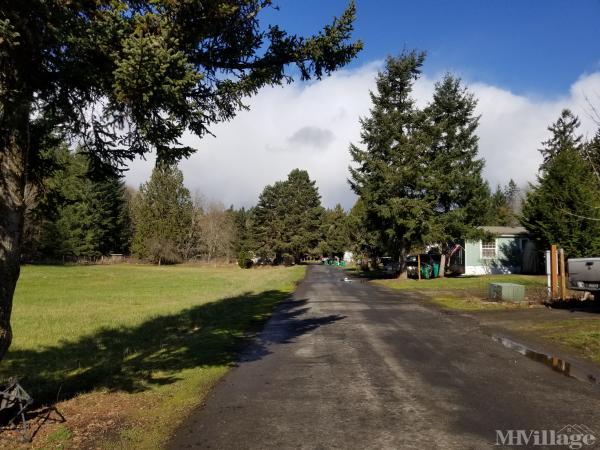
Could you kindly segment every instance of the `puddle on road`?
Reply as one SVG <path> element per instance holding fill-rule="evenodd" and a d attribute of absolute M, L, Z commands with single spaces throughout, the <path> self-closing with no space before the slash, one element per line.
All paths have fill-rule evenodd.
<path fill-rule="evenodd" d="M 541 363 L 545 365 L 553 370 L 571 378 L 595 384 L 600 384 L 600 373 L 594 374 L 590 373 L 584 369 L 570 362 L 546 353 L 536 351 L 522 344 L 507 338 L 493 335 L 492 338 L 495 342 L 499 342 L 505 347 L 515 351 L 528 358 Z"/>

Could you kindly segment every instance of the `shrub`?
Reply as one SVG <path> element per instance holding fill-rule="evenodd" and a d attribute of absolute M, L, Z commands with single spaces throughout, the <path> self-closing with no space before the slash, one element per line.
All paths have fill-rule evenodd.
<path fill-rule="evenodd" d="M 239 253 L 237 260 L 239 267 L 242 268 L 247 269 L 252 267 L 253 263 L 252 261 L 250 252 L 243 250 Z"/>

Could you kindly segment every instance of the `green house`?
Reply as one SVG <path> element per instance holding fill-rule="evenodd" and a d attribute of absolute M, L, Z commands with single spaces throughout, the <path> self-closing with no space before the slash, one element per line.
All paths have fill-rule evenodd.
<path fill-rule="evenodd" d="M 525 228 L 521 227 L 486 226 L 481 228 L 494 236 L 488 240 L 465 241 L 460 250 L 454 253 L 450 259 L 449 267 L 452 272 L 467 275 L 532 273 L 537 270 L 537 254 L 534 244 Z"/>

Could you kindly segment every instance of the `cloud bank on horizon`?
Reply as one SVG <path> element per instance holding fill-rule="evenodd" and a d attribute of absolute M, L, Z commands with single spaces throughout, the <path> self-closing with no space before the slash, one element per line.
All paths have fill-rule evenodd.
<path fill-rule="evenodd" d="M 281 180 L 294 168 L 306 169 L 319 188 L 325 206 L 332 207 L 339 202 L 348 210 L 356 199 L 347 182 L 348 170 L 351 160 L 348 149 L 350 143 L 360 143 L 360 117 L 368 116 L 370 105 L 369 91 L 375 89 L 375 78 L 382 62 L 374 62 L 352 70 L 342 70 L 323 80 L 306 84 L 296 83 L 281 87 L 265 88 L 247 102 L 251 110 L 240 112 L 234 120 L 213 127 L 214 137 L 199 138 L 186 134 L 183 143 L 198 149 L 197 153 L 180 163 L 188 188 L 210 199 L 238 207 L 254 205 L 265 185 Z M 513 94 L 508 90 L 488 84 L 464 80 L 465 84 L 478 100 L 477 113 L 481 115 L 478 131 L 480 156 L 486 160 L 484 176 L 493 188 L 498 184 L 505 185 L 511 177 L 521 186 L 534 181 L 541 158 L 538 150 L 548 135 L 547 127 L 556 120 L 562 108 L 570 108 L 582 121 L 581 133 L 591 137 L 597 128 L 589 116 L 590 110 L 585 96 L 600 104 L 600 72 L 582 75 L 562 97 L 550 99 Z M 126 176 L 126 182 L 137 187 L 149 178 L 154 160 L 134 160 Z M 422 106 L 431 100 L 435 82 L 441 77 L 423 76 L 415 85 L 413 95 L 418 105 Z"/>

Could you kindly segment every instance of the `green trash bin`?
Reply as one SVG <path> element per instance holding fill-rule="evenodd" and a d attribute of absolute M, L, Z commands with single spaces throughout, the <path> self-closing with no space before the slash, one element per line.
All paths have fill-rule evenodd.
<path fill-rule="evenodd" d="M 439 277 L 439 273 L 440 267 L 439 263 L 435 263 L 434 261 L 433 266 L 433 278 L 437 278 Z"/>
<path fill-rule="evenodd" d="M 429 279 L 431 276 L 431 267 L 427 264 L 422 264 L 421 267 L 421 274 L 423 279 Z"/>

